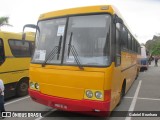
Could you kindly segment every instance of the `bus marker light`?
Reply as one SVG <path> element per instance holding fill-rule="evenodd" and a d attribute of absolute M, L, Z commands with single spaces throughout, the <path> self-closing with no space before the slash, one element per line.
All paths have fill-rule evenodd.
<path fill-rule="evenodd" d="M 108 10 L 110 8 L 107 6 L 103 6 L 102 5 L 101 10 Z"/>

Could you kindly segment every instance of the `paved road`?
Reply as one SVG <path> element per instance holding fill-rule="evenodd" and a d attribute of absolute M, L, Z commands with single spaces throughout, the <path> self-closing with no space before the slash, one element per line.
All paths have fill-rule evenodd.
<path fill-rule="evenodd" d="M 123 99 L 121 103 L 114 111 L 160 111 L 160 67 L 154 67 L 153 63 L 149 66 L 149 70 L 144 72 L 140 72 L 138 79 L 134 82 L 132 86 L 126 95 Z M 7 120 L 33 120 L 81 120 L 107 120 L 104 118 L 90 117 L 73 113 L 63 112 L 60 113 L 55 109 L 50 108 L 39 104 L 32 101 L 29 96 L 25 96 L 27 97 L 19 98 L 13 98 L 9 100 L 7 100 L 5 106 L 7 111 L 44 111 L 42 114 L 46 117 L 33 118 L 32 117 L 28 118 L 4 118 Z M 115 115 L 116 114 L 112 113 L 110 118 L 107 119 L 108 120 L 156 120 L 160 120 L 160 118 L 154 117 L 155 118 L 147 117 L 114 117 Z M 47 117 L 48 116 L 55 116 L 53 117 Z"/>

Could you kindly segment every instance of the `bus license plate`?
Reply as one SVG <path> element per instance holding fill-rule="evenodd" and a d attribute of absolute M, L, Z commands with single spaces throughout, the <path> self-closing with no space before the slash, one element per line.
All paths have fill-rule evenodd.
<path fill-rule="evenodd" d="M 63 109 L 67 109 L 67 106 L 62 104 L 54 104 L 55 107 Z"/>

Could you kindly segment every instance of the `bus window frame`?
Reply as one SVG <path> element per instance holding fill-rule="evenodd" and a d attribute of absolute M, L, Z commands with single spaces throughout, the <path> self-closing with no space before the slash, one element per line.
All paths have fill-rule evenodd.
<path fill-rule="evenodd" d="M 0 61 L 0 65 L 2 65 L 5 61 L 5 52 L 4 43 L 2 38 L 0 38 L 0 40 L 2 44 L 2 55 L 3 53 L 2 59 L 4 60 Z"/>

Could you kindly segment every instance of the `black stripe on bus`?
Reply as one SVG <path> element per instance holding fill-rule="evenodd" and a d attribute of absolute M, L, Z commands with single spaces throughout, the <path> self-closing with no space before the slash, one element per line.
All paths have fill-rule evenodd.
<path fill-rule="evenodd" d="M 124 72 L 124 71 L 133 67 L 138 64 L 134 64 L 134 65 L 128 67 L 120 71 L 123 72 Z"/>
<path fill-rule="evenodd" d="M 5 58 L 21 58 L 19 59 L 26 58 L 30 58 L 30 56 L 22 56 L 18 57 L 17 55 L 17 57 L 11 56 L 5 56 Z"/>
<path fill-rule="evenodd" d="M 28 69 L 24 69 L 22 70 L 18 70 L 12 71 L 0 72 L 0 74 L 3 74 L 15 72 L 23 71 L 30 70 Z"/>

